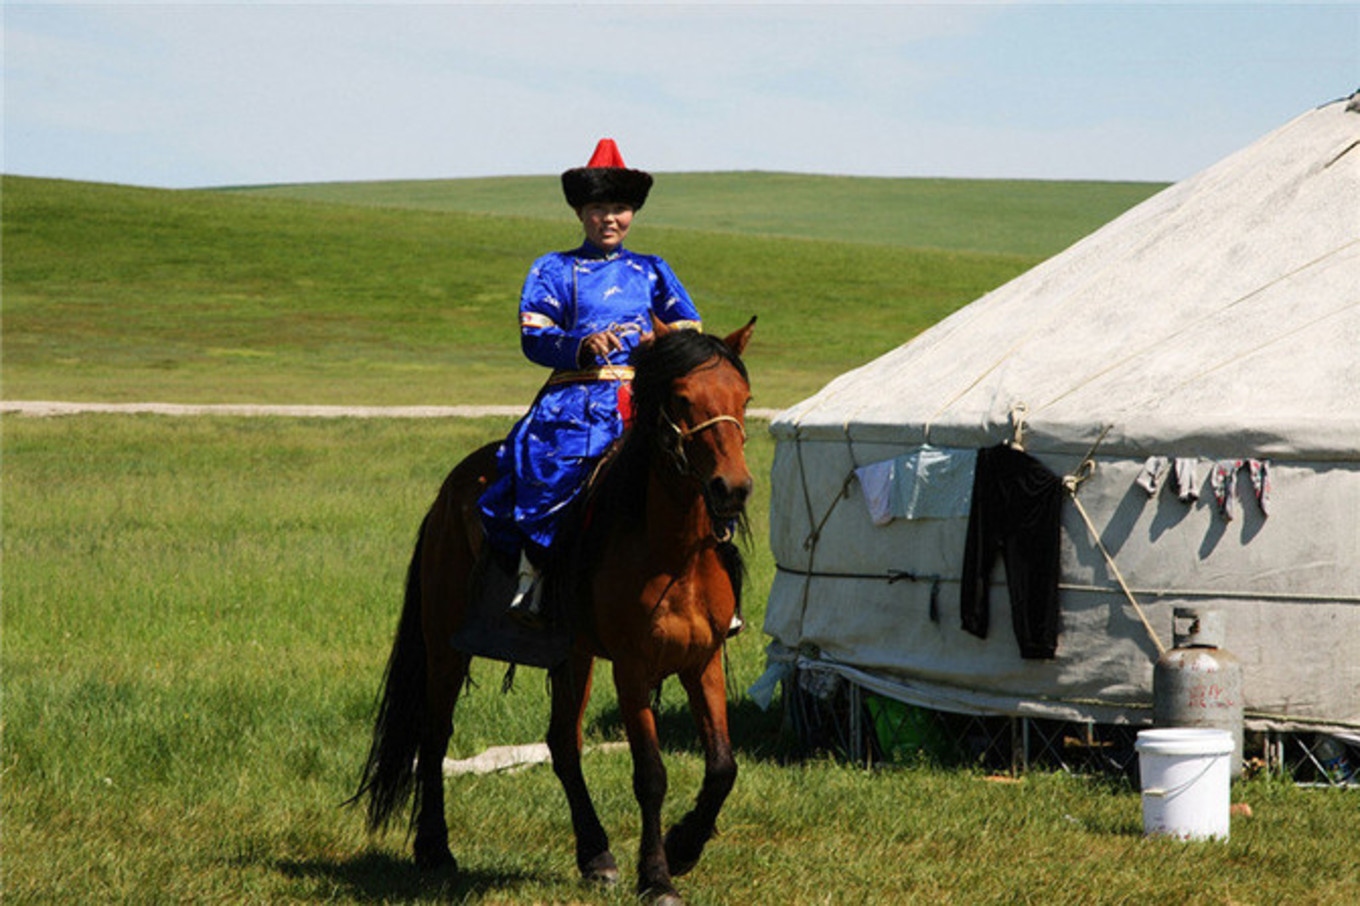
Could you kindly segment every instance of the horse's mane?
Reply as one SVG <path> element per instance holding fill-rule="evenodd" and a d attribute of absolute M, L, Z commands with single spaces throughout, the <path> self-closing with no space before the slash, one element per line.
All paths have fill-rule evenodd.
<path fill-rule="evenodd" d="M 719 338 L 692 330 L 675 330 L 640 348 L 634 355 L 633 422 L 603 460 L 594 478 L 564 516 L 548 565 L 548 595 L 565 604 L 580 594 L 598 562 L 609 530 L 615 527 L 640 529 L 645 518 L 649 466 L 657 450 L 662 413 L 676 380 L 710 363 L 728 362 L 749 382 L 748 372 L 740 357 Z M 731 541 L 720 543 L 718 551 L 736 592 L 739 597 L 745 570 L 740 550 Z M 738 533 L 745 539 L 747 526 L 744 514 L 738 521 Z"/>

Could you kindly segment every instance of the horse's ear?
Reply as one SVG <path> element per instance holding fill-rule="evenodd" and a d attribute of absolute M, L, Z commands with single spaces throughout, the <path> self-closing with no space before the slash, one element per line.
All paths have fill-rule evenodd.
<path fill-rule="evenodd" d="M 742 355 L 748 343 L 758 317 L 753 316 L 745 326 L 724 338 L 724 343 L 738 356 Z"/>
<path fill-rule="evenodd" d="M 674 328 L 672 328 L 665 323 L 658 319 L 654 313 L 651 314 L 652 330 L 654 338 L 658 339 L 661 337 L 673 332 Z"/>

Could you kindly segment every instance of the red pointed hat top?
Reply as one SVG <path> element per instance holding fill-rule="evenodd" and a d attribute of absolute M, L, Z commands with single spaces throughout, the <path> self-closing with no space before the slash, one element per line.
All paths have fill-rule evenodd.
<path fill-rule="evenodd" d="M 601 138 L 598 143 L 590 160 L 586 166 L 593 168 L 627 168 L 613 138 Z"/>
<path fill-rule="evenodd" d="M 649 193 L 653 180 L 648 172 L 627 168 L 614 140 L 610 138 L 601 138 L 598 143 L 587 165 L 569 170 L 562 174 L 562 186 L 568 203 L 578 210 L 586 204 L 594 202 L 623 202 L 631 205 L 636 209 L 641 209 Z"/>

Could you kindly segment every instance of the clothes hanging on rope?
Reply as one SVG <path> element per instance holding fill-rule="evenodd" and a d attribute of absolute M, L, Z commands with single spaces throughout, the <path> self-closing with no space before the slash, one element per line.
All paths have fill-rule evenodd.
<path fill-rule="evenodd" d="M 1015 635 L 1024 659 L 1051 659 L 1056 651 L 1059 623 L 1058 583 L 1060 574 L 1059 538 L 1063 497 L 1062 479 L 1033 457 L 1006 444 L 978 451 L 962 572 L 960 602 L 963 629 L 984 639 L 989 629 L 991 572 L 999 555 L 1004 563 Z"/>
<path fill-rule="evenodd" d="M 871 519 L 877 525 L 885 525 L 896 519 L 933 519 L 966 517 L 970 509 L 977 451 L 973 449 L 944 448 L 923 445 L 895 458 L 868 464 L 855 469 Z"/>
<path fill-rule="evenodd" d="M 1150 497 L 1154 497 L 1160 490 L 1163 482 L 1171 469 L 1171 462 L 1166 456 L 1152 456 L 1147 459 L 1138 476 L 1136 482 Z"/>
<path fill-rule="evenodd" d="M 1237 473 L 1244 467 L 1248 468 L 1254 496 L 1264 516 L 1268 516 L 1270 511 L 1271 482 L 1268 460 L 1248 459 L 1231 459 L 1215 462 L 1210 475 L 1210 485 L 1221 516 L 1228 523 L 1236 517 Z"/>
<path fill-rule="evenodd" d="M 1172 457 L 1153 455 L 1146 460 L 1135 483 L 1146 492 L 1150 498 L 1158 495 L 1164 483 L 1174 483 L 1177 496 L 1182 502 L 1192 503 L 1199 498 L 1199 461 L 1197 457 Z"/>
<path fill-rule="evenodd" d="M 1192 503 L 1198 499 L 1200 494 L 1199 479 L 1199 461 L 1197 457 L 1180 457 L 1174 459 L 1173 467 L 1178 497 L 1183 503 Z"/>

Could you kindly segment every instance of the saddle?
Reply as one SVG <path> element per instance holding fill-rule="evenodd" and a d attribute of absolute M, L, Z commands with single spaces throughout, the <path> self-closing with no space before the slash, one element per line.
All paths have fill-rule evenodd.
<path fill-rule="evenodd" d="M 565 662 L 573 640 L 571 628 L 564 619 L 550 619 L 543 628 L 530 628 L 510 617 L 509 606 L 518 584 L 517 574 L 485 545 L 470 578 L 469 605 L 462 625 L 452 636 L 451 643 L 454 648 L 470 655 L 489 658 L 513 664 L 551 669 Z"/>
<path fill-rule="evenodd" d="M 552 669 L 566 661 L 572 644 L 573 630 L 564 601 L 557 600 L 565 591 L 563 585 L 553 581 L 553 569 L 550 565 L 543 575 L 545 624 L 542 628 L 527 626 L 510 616 L 510 603 L 518 586 L 517 564 L 495 554 L 488 543 L 484 545 L 471 574 L 469 606 L 463 625 L 451 636 L 452 647 L 468 654 L 522 665 Z M 601 478 L 623 444 L 620 437 L 603 454 L 592 469 L 576 502 L 564 518 L 569 536 L 574 528 L 584 530 L 592 523 Z"/>

